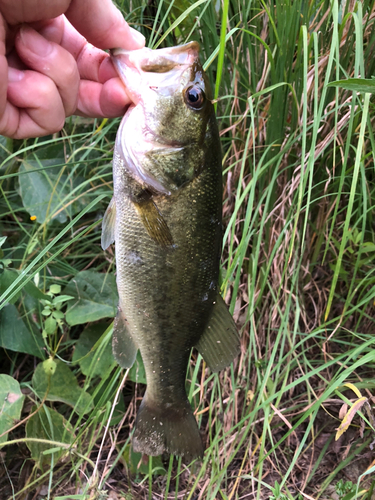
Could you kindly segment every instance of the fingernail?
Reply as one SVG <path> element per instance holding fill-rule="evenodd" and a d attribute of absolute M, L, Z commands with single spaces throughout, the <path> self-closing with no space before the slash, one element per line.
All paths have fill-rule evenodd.
<path fill-rule="evenodd" d="M 20 30 L 20 36 L 22 41 L 26 47 L 40 57 L 45 57 L 49 55 L 52 51 L 53 47 L 46 39 L 34 30 L 27 26 L 22 26 Z"/>
<path fill-rule="evenodd" d="M 141 48 L 145 46 L 145 37 L 139 32 L 133 28 L 130 27 L 130 32 L 133 39 L 136 43 Z"/>
<path fill-rule="evenodd" d="M 25 76 L 25 72 L 11 67 L 8 67 L 8 82 L 17 82 L 21 81 L 24 77 Z"/>

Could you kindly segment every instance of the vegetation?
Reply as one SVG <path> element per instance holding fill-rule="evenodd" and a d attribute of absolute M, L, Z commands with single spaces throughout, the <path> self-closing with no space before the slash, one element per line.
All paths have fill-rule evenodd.
<path fill-rule="evenodd" d="M 129 22 L 145 34 L 150 47 L 170 46 L 194 39 L 201 43 L 203 60 L 214 89 L 223 151 L 225 235 L 223 240 L 222 291 L 241 332 L 242 353 L 230 368 L 213 375 L 195 351 L 188 371 L 187 386 L 207 447 L 203 462 L 189 465 L 171 456 L 148 459 L 132 452 L 129 438 L 137 406 L 144 391 L 144 373 L 141 360 L 125 374 L 114 363 L 110 350 L 111 326 L 116 307 L 114 249 L 103 252 L 100 246 L 101 219 L 112 193 L 111 155 L 119 121 L 70 118 L 60 135 L 21 142 L 0 138 L 0 296 L 0 444 L 1 450 L 0 497 L 62 499 L 140 498 L 233 499 L 372 498 L 375 490 L 374 430 L 375 362 L 375 219 L 374 130 L 375 8 L 373 0 L 280 0 L 164 1 L 124 0 L 120 5 Z"/>

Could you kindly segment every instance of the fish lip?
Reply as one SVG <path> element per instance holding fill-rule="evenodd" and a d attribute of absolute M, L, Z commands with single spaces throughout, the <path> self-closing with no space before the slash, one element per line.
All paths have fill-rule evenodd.
<path fill-rule="evenodd" d="M 168 71 L 173 67 L 190 66 L 199 60 L 199 52 L 200 48 L 198 42 L 193 41 L 186 44 L 173 47 L 152 50 L 146 47 L 134 50 L 128 50 L 120 48 L 114 48 L 110 49 L 110 53 L 111 59 L 121 79 L 127 79 L 121 65 L 124 63 L 120 61 L 123 60 L 127 66 L 143 70 L 147 67 L 162 67 L 163 64 L 170 68 L 165 70 Z"/>
<path fill-rule="evenodd" d="M 155 55 L 155 52 L 162 53 L 168 56 L 173 60 L 173 58 L 179 55 L 190 51 L 194 58 L 198 58 L 198 54 L 200 49 L 199 43 L 195 41 L 192 41 L 185 44 L 172 47 L 164 48 L 155 50 L 144 47 L 140 49 L 132 50 L 128 50 L 118 47 L 110 49 L 110 54 L 111 58 L 115 59 L 122 55 L 128 56 L 135 55 L 146 50 L 151 50 Z M 185 64 L 179 62 L 176 60 L 176 64 Z"/>

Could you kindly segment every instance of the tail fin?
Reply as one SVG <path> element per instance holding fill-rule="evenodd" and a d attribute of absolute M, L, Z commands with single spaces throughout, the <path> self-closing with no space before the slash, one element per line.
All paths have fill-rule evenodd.
<path fill-rule="evenodd" d="M 160 455 L 165 452 L 175 455 L 184 456 L 186 460 L 190 461 L 195 458 L 202 458 L 203 454 L 203 446 L 198 427 L 190 405 L 187 399 L 183 403 L 176 407 L 176 405 L 166 408 L 156 404 L 148 398 L 146 392 L 137 415 L 135 425 L 135 430 L 132 441 L 134 451 L 141 452 L 153 456 Z"/>

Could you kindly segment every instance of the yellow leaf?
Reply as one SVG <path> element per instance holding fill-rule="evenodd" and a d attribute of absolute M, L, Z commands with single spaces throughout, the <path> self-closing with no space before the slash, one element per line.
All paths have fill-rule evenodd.
<path fill-rule="evenodd" d="M 249 403 L 253 400 L 254 396 L 254 393 L 251 389 L 247 391 L 246 400 L 247 400 L 247 404 L 251 404 Z"/>
<path fill-rule="evenodd" d="M 356 394 L 358 398 L 361 398 L 362 396 L 361 392 L 357 388 L 354 384 L 350 383 L 346 383 L 343 385 L 349 388 Z"/>
<path fill-rule="evenodd" d="M 367 398 L 365 397 L 361 397 L 355 402 L 353 404 L 346 414 L 341 423 L 337 431 L 335 439 L 336 441 L 340 438 L 343 433 L 345 433 L 352 421 L 356 413 L 360 410 L 363 405 L 367 400 Z"/>

